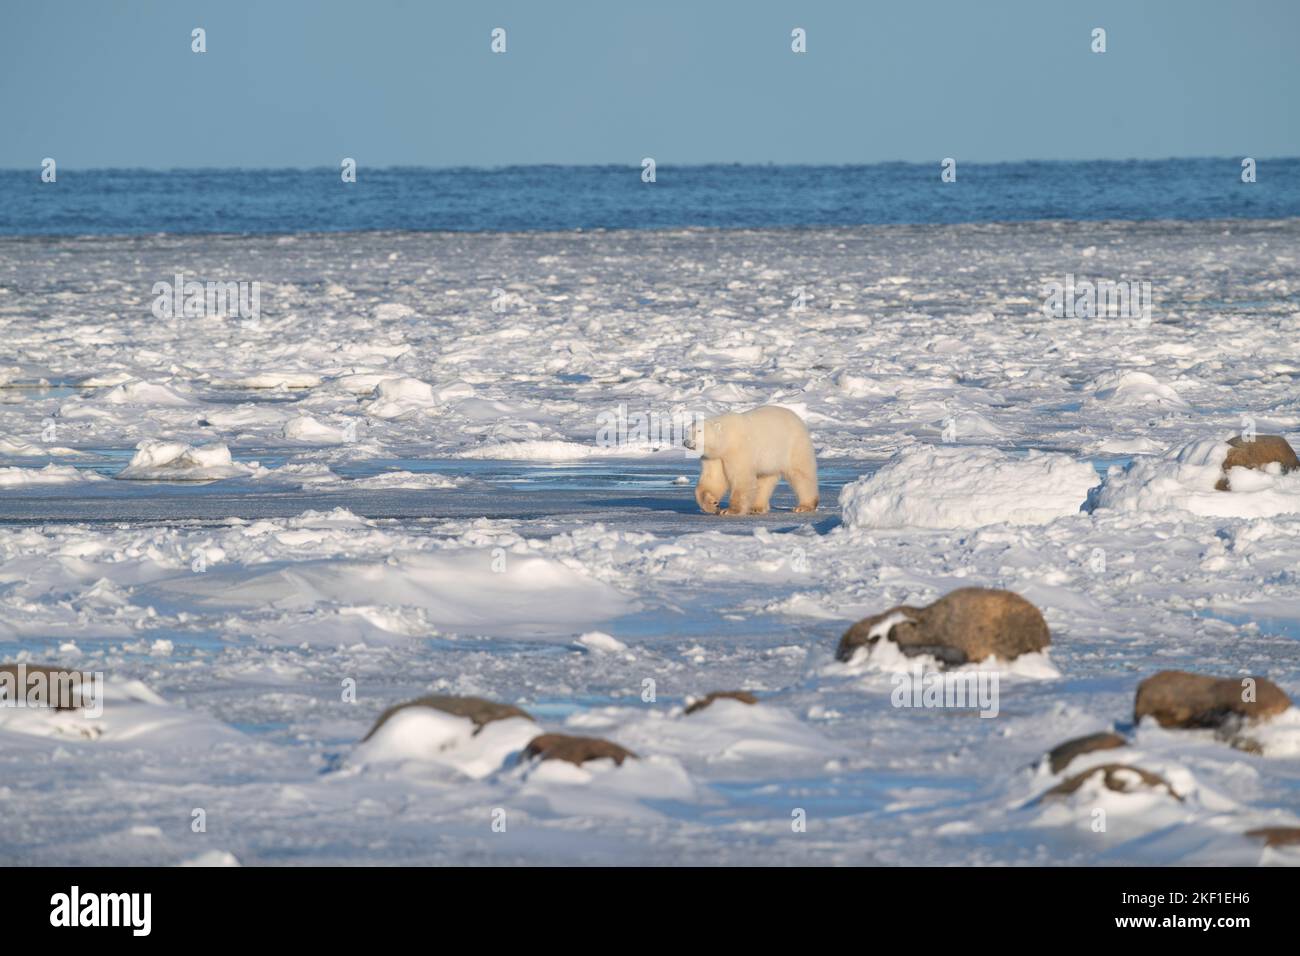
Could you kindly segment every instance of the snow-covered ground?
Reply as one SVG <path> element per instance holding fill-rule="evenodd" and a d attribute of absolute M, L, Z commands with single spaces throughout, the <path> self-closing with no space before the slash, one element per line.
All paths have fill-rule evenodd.
<path fill-rule="evenodd" d="M 0 863 L 1092 863 L 1300 863 L 1298 849 L 1263 849 L 1245 830 L 1300 825 L 1300 719 L 1278 718 L 1250 754 L 1202 732 L 1131 726 L 1136 683 L 1162 669 L 1266 676 L 1300 698 L 1300 476 L 1253 473 L 1216 492 L 1218 443 L 1249 425 L 1300 444 L 1300 222 L 1056 223 L 786 230 L 0 240 L 0 657 L 106 673 L 103 717 L 0 707 Z M 1001 670 L 998 716 L 895 706 L 889 660 L 837 663 L 837 639 L 858 618 L 970 585 L 1010 587 L 1042 609 L 1053 634 L 1047 657 Z M 604 448 L 596 437 L 611 415 L 709 413 L 770 402 L 793 406 L 809 423 L 823 469 L 823 510 L 795 517 L 785 488 L 763 519 L 698 515 L 691 492 L 697 466 L 666 434 L 643 447 Z M 1080 790 L 1066 799 L 1035 800 L 1062 779 L 1039 763 L 1055 744 L 1116 725 L 1133 746 L 1083 757 L 1070 771 L 1116 759 L 1162 775 L 1180 795 Z M 428 693 L 480 696 L 520 706 L 533 717 L 479 738 L 444 720 L 417 721 L 358 746 L 385 707 Z M 1151 319 L 1043 317 L 1044 285 L 1067 278 L 1151 281 Z M 174 277 L 260 283 L 261 318 L 156 318 L 151 287 Z M 641 756 L 620 766 L 516 762 L 517 748 L 542 730 L 608 737 Z M 744 687 L 761 699 L 682 714 L 688 697 Z"/>

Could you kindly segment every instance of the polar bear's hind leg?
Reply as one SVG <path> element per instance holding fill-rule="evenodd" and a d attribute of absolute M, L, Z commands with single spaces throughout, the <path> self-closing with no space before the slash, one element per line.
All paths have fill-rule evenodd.
<path fill-rule="evenodd" d="M 802 469 L 793 469 L 784 476 L 795 494 L 797 501 L 794 511 L 798 513 L 811 512 L 816 510 L 819 504 L 818 486 L 815 474 L 810 474 Z"/>

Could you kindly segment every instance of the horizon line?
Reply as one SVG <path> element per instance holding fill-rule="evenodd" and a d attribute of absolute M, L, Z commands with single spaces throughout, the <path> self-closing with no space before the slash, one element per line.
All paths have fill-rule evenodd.
<path fill-rule="evenodd" d="M 1081 159 L 1055 158 L 1030 158 L 1011 160 L 987 160 L 954 158 L 962 166 L 987 167 L 1021 165 L 1105 164 L 1120 165 L 1218 161 L 1239 163 L 1246 158 L 1254 159 L 1256 163 L 1300 161 L 1300 156 L 1250 156 L 1224 155 L 1170 156 L 1158 158 L 1103 158 Z M 655 160 L 657 169 L 694 169 L 726 167 L 787 169 L 792 168 L 849 169 L 888 166 L 925 167 L 942 163 L 946 156 L 930 160 L 882 160 L 859 162 L 705 161 L 701 162 L 676 162 Z M 509 163 L 494 165 L 455 164 L 443 165 L 400 163 L 370 166 L 358 161 L 357 168 L 381 172 L 411 170 L 457 172 L 461 171 L 500 172 L 522 169 L 641 169 L 641 159 L 625 163 L 613 162 L 569 163 L 561 162 Z M 69 166 L 59 163 L 59 171 L 87 173 L 108 172 L 138 172 L 161 173 L 186 172 L 310 172 L 322 170 L 337 170 L 338 165 L 322 164 L 315 165 L 253 166 L 228 165 L 216 166 L 158 166 L 136 165 L 99 166 Z M 0 166 L 0 174 L 39 172 L 44 159 L 53 157 L 42 157 L 29 166 Z"/>

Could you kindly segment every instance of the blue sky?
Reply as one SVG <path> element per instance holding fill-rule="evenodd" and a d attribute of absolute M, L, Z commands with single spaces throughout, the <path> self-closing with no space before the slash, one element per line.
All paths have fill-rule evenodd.
<path fill-rule="evenodd" d="M 11 3 L 0 14 L 0 168 L 35 168 L 49 155 L 63 167 L 332 166 L 348 155 L 364 165 L 498 165 L 540 163 L 738 162 L 867 163 L 881 161 L 1061 159 L 1300 155 L 1300 3 L 1295 0 L 1028 0 L 871 2 L 867 0 L 591 0 L 314 0 L 81 0 Z M 508 53 L 490 53 L 490 31 L 507 29 Z M 790 30 L 807 29 L 808 53 L 790 52 Z M 190 52 L 190 30 L 206 28 L 208 53 Z M 1107 53 L 1090 52 L 1091 29 L 1107 29 Z"/>

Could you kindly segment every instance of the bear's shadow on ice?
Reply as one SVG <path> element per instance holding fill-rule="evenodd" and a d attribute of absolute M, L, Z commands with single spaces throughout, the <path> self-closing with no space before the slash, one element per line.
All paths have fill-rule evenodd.
<path fill-rule="evenodd" d="M 607 498 L 593 499 L 587 503 L 597 510 L 641 511 L 674 513 L 698 519 L 701 524 L 740 529 L 760 522 L 772 532 L 791 531 L 811 525 L 816 533 L 823 535 L 841 524 L 839 514 L 828 514 L 823 511 L 806 514 L 793 513 L 794 499 L 784 504 L 778 502 L 769 514 L 731 517 L 703 513 L 692 499 L 684 501 L 647 496 L 641 497 Z"/>
<path fill-rule="evenodd" d="M 693 499 L 681 500 L 647 496 L 643 497 L 607 498 L 590 499 L 587 504 L 598 510 L 610 509 L 667 512 L 704 517 L 714 517 L 703 514 Z"/>

